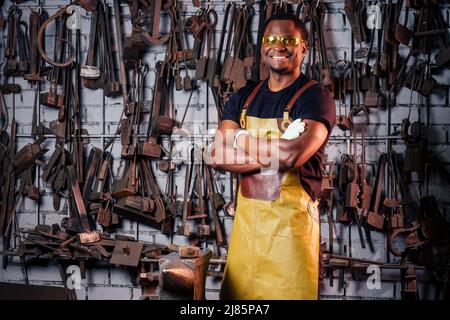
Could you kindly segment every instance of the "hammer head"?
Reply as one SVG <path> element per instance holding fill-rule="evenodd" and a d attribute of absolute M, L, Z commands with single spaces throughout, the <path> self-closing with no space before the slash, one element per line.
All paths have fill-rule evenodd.
<path fill-rule="evenodd" d="M 87 243 L 93 243 L 99 241 L 100 241 L 100 235 L 99 233 L 95 231 L 90 231 L 92 232 L 87 232 L 79 233 L 79 238 L 80 242 L 84 244 Z"/>

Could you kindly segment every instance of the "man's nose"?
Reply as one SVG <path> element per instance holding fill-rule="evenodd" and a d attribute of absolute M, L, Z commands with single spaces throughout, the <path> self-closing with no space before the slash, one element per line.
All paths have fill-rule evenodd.
<path fill-rule="evenodd" d="M 274 49 L 278 51 L 282 51 L 286 50 L 286 46 L 280 42 L 278 43 L 274 46 Z"/>

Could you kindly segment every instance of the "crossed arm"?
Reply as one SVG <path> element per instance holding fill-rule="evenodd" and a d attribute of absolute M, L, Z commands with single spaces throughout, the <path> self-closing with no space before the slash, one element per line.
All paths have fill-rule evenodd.
<path fill-rule="evenodd" d="M 238 149 L 235 149 L 233 145 L 236 132 L 240 128 L 238 124 L 230 120 L 225 120 L 221 122 L 216 132 L 211 155 L 212 164 L 214 168 L 226 171 L 241 173 L 251 173 L 260 171 L 261 168 L 276 168 L 279 170 L 287 170 L 294 167 L 300 167 L 321 147 L 327 137 L 328 131 L 326 127 L 323 123 L 313 120 L 305 119 L 306 129 L 299 137 L 291 140 L 281 139 L 274 139 L 256 138 L 245 135 L 239 136 L 236 142 Z M 272 150 L 272 152 L 264 152 L 267 150 Z"/>

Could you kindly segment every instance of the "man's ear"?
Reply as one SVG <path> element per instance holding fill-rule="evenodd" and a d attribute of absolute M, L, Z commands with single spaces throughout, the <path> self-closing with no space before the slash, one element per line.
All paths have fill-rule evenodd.
<path fill-rule="evenodd" d="M 306 54 L 306 53 L 308 49 L 308 47 L 306 43 L 302 42 L 302 54 Z"/>
<path fill-rule="evenodd" d="M 260 55 L 260 64 L 261 62 L 264 66 L 265 65 L 265 61 L 264 52 L 263 46 L 261 44 Z"/>

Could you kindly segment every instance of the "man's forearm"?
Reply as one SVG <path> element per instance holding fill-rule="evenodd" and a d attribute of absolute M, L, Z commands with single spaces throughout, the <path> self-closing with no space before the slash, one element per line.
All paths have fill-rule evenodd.
<path fill-rule="evenodd" d="M 320 122 L 308 119 L 304 121 L 308 129 L 303 132 L 300 136 L 287 139 L 282 138 L 278 139 L 255 138 L 248 135 L 241 135 L 236 140 L 237 147 L 248 155 L 253 158 L 264 167 L 281 170 L 287 170 L 294 167 L 300 167 L 322 146 L 326 139 L 328 131 L 325 125 Z"/>
<path fill-rule="evenodd" d="M 252 158 L 263 167 L 270 168 L 276 168 L 282 170 L 288 169 L 292 166 L 292 162 L 298 154 L 299 150 L 295 150 L 290 146 L 295 142 L 284 139 L 273 139 L 257 138 L 249 136 L 245 136 L 243 137 L 239 137 L 237 144 L 238 148 L 244 152 L 250 157 Z"/>
<path fill-rule="evenodd" d="M 216 169 L 238 173 L 248 173 L 259 172 L 262 167 L 259 163 L 255 161 L 252 157 L 239 150 L 233 148 L 227 147 L 222 148 L 218 148 L 214 149 L 212 157 L 212 161 L 211 165 Z"/>
<path fill-rule="evenodd" d="M 258 163 L 254 164 L 214 164 L 213 167 L 215 169 L 237 173 L 254 173 L 259 172 L 261 167 L 263 167 Z"/>

